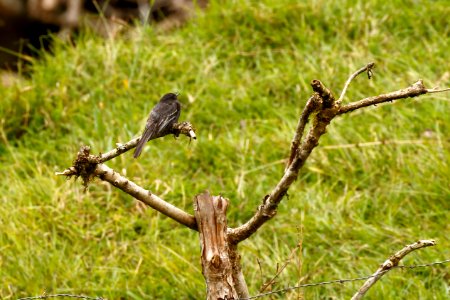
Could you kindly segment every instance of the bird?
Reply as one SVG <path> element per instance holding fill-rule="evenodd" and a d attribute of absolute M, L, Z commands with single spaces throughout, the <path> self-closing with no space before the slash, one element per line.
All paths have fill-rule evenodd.
<path fill-rule="evenodd" d="M 154 107 L 150 113 L 143 133 L 136 147 L 134 154 L 133 153 L 134 158 L 139 157 L 146 142 L 150 141 L 149 140 L 158 138 L 168 134 L 171 132 L 173 124 L 177 122 L 179 118 L 181 111 L 181 106 L 177 98 L 178 94 L 172 93 L 166 93 Z"/>

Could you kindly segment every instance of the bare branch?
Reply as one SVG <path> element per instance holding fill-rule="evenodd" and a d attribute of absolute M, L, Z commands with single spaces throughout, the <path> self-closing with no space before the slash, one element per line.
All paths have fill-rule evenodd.
<path fill-rule="evenodd" d="M 178 137 L 181 134 L 185 135 L 190 138 L 195 139 L 197 138 L 195 132 L 195 128 L 188 122 L 180 122 L 182 123 L 177 123 L 173 124 L 173 128 L 171 132 L 172 133 L 176 136 Z"/>
<path fill-rule="evenodd" d="M 91 162 L 96 163 L 103 163 L 116 157 L 136 147 L 140 139 L 140 137 L 132 140 L 124 144 L 117 144 L 116 148 L 108 152 L 95 157 L 92 157 Z M 183 122 L 179 123 L 174 123 L 172 130 L 165 135 L 173 134 L 178 137 L 181 134 L 188 136 L 189 138 L 196 139 L 195 128 L 188 122 Z"/>
<path fill-rule="evenodd" d="M 329 123 L 337 116 L 358 109 L 372 105 L 404 98 L 416 97 L 427 93 L 428 91 L 420 80 L 410 87 L 389 93 L 367 98 L 342 106 L 335 99 L 331 92 L 318 80 L 313 80 L 311 85 L 315 93 L 308 101 L 306 106 L 300 117 L 294 137 L 292 141 L 289 162 L 281 179 L 272 191 L 264 197 L 263 202 L 257 209 L 254 215 L 244 224 L 236 228 L 231 228 L 228 230 L 230 243 L 238 243 L 249 237 L 254 233 L 264 224 L 276 215 L 278 205 L 286 194 L 290 186 L 297 178 L 300 170 L 313 150 L 318 144 L 320 137 L 324 134 Z M 312 113 L 315 113 L 312 124 L 306 137 L 302 139 L 306 124 Z M 372 63 L 354 73 L 347 82 L 347 86 L 352 79 L 361 73 L 372 68 L 373 64 Z"/>
<path fill-rule="evenodd" d="M 326 132 L 326 128 L 331 121 L 336 115 L 339 108 L 332 103 L 331 108 L 323 109 L 323 99 L 317 91 L 314 97 L 317 97 L 315 101 L 322 104 L 321 110 L 315 115 L 313 123 L 307 135 L 300 145 L 292 162 L 286 170 L 283 176 L 272 192 L 264 197 L 263 204 L 259 206 L 253 217 L 249 221 L 237 228 L 229 229 L 229 238 L 232 243 L 238 243 L 247 238 L 257 231 L 263 224 L 275 216 L 278 205 L 286 194 L 291 184 L 297 179 L 299 171 L 313 150 L 318 144 L 319 138 Z M 319 80 L 313 80 L 312 85 L 315 90 L 319 86 L 321 91 L 317 90 L 323 95 L 331 95 Z"/>
<path fill-rule="evenodd" d="M 372 70 L 375 64 L 374 62 L 367 64 L 366 66 L 358 70 L 350 76 L 346 82 L 344 87 L 338 100 L 337 99 L 337 104 L 340 105 L 350 84 L 357 76 L 366 71 L 367 71 L 368 77 L 370 80 L 372 76 Z"/>
<path fill-rule="evenodd" d="M 321 109 L 326 109 L 330 108 L 334 106 L 335 99 L 333 95 L 330 90 L 323 85 L 319 80 L 313 80 L 311 83 L 312 88 L 315 93 L 310 98 L 307 102 L 305 107 L 300 117 L 294 137 L 291 143 L 291 149 L 289 158 L 288 163 L 286 166 L 286 170 L 290 166 L 294 159 L 296 155 L 304 133 L 305 128 L 311 114 L 320 110 Z"/>
<path fill-rule="evenodd" d="M 98 156 L 93 156 L 91 161 L 94 162 L 103 163 L 116 157 L 136 147 L 140 139 L 140 136 L 139 138 L 135 138 L 124 144 L 116 143 L 116 148 L 110 151 L 105 153 Z"/>
<path fill-rule="evenodd" d="M 87 188 L 88 184 L 94 177 L 98 177 L 102 180 L 106 181 L 156 210 L 181 224 L 197 231 L 197 226 L 194 216 L 189 214 L 167 202 L 136 184 L 105 165 L 98 162 L 100 158 L 90 154 L 90 148 L 86 146 L 83 146 L 78 153 L 72 167 L 69 168 L 62 172 L 57 172 L 56 175 L 63 175 L 69 177 L 73 176 L 77 177 L 81 177 L 83 181 L 83 185 Z M 137 139 L 129 142 L 129 144 Z"/>
<path fill-rule="evenodd" d="M 428 91 L 423 84 L 422 80 L 420 80 L 415 83 L 409 87 L 404 89 L 385 94 L 380 95 L 367 98 L 348 104 L 339 108 L 338 115 L 350 112 L 355 110 L 361 108 L 382 103 L 400 99 L 405 98 L 410 98 L 422 95 L 427 93 Z"/>
<path fill-rule="evenodd" d="M 90 155 L 90 147 L 82 147 L 78 154 L 76 162 L 78 161 L 78 166 L 86 166 L 86 163 L 89 163 L 93 165 L 103 163 L 116 157 L 136 147 L 141 137 L 135 138 L 124 144 L 116 144 L 116 148 L 110 151 L 103 154 L 98 155 Z M 174 123 L 172 130 L 165 135 L 173 134 L 177 137 L 181 134 L 185 135 L 192 139 L 196 139 L 195 128 L 188 122 L 183 122 L 179 123 Z M 62 172 L 56 172 L 55 175 L 72 176 L 80 176 L 84 178 L 79 169 L 76 168 L 77 163 L 74 163 L 74 166 L 67 169 Z M 84 151 L 86 153 L 80 153 Z M 87 182 L 85 181 L 85 187 Z"/>
<path fill-rule="evenodd" d="M 362 299 L 369 289 L 384 275 L 393 268 L 397 266 L 401 259 L 402 259 L 407 255 L 412 252 L 419 249 L 431 246 L 435 246 L 436 242 L 433 240 L 420 240 L 412 244 L 404 247 L 404 248 L 397 252 L 393 255 L 380 266 L 377 270 L 363 285 L 358 291 L 351 299 L 354 300 L 358 300 Z"/>
<path fill-rule="evenodd" d="M 305 107 L 300 117 L 294 137 L 291 143 L 291 149 L 289 159 L 286 168 L 288 168 L 294 159 L 297 153 L 298 148 L 300 144 L 307 123 L 308 123 L 310 115 L 314 110 L 315 105 L 314 104 L 314 96 L 312 96 L 307 102 Z"/>
<path fill-rule="evenodd" d="M 197 231 L 197 225 L 194 216 L 189 214 L 167 202 L 136 184 L 112 169 L 103 164 L 97 164 L 97 165 L 94 171 L 94 175 L 118 188 L 156 210 L 181 224 L 186 226 Z"/>

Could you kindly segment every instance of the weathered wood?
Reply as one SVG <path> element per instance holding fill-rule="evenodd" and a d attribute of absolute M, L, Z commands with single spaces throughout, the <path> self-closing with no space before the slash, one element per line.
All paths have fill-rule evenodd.
<path fill-rule="evenodd" d="M 239 299 L 249 298 L 250 296 L 244 275 L 243 276 L 240 260 L 241 256 L 238 252 L 238 248 L 237 244 L 229 243 L 229 255 L 231 263 L 234 283 L 234 286 L 238 295 Z"/>
<path fill-rule="evenodd" d="M 229 248 L 227 238 L 227 229 L 226 212 L 228 205 L 228 200 L 220 196 L 211 196 L 208 191 L 204 193 L 196 196 L 194 203 L 195 217 L 200 235 L 202 270 L 207 286 L 207 300 L 230 299 L 239 299 L 234 286 L 232 267 L 229 255 Z"/>

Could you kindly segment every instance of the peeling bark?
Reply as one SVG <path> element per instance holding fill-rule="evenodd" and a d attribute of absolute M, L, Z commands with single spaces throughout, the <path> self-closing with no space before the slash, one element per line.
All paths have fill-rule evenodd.
<path fill-rule="evenodd" d="M 207 300 L 230 299 L 238 299 L 238 295 L 234 286 L 234 281 L 231 261 L 229 255 L 229 248 L 227 238 L 227 227 L 226 212 L 228 205 L 228 200 L 220 196 L 212 196 L 207 192 L 196 196 L 194 203 L 195 216 L 200 236 L 201 250 L 202 271 L 207 285 Z"/>

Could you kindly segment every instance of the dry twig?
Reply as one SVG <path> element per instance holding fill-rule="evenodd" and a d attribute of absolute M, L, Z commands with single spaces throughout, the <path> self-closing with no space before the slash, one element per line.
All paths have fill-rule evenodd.
<path fill-rule="evenodd" d="M 341 103 L 350 84 L 357 76 L 366 71 L 367 71 L 368 76 L 368 80 L 372 78 L 372 70 L 375 64 L 373 63 L 374 62 L 370 63 L 358 70 L 350 76 L 346 82 L 339 98 L 337 101 L 338 106 Z"/>
<path fill-rule="evenodd" d="M 305 107 L 300 117 L 294 137 L 291 143 L 291 147 L 290 156 L 286 168 L 288 168 L 297 154 L 297 151 L 304 133 L 305 128 L 311 114 L 314 110 L 315 105 L 314 104 L 314 96 L 312 96 L 307 102 Z"/>
<path fill-rule="evenodd" d="M 117 144 L 116 148 L 106 153 L 102 154 L 97 157 L 93 158 L 92 162 L 97 163 L 103 163 L 116 157 L 128 151 L 133 148 L 135 148 L 139 141 L 140 137 L 132 140 L 124 144 Z M 180 123 L 175 123 L 171 132 L 167 134 L 173 134 L 178 137 L 181 133 L 192 139 L 196 139 L 195 128 L 188 122 L 184 122 Z"/>
<path fill-rule="evenodd" d="M 404 98 L 410 98 L 419 96 L 428 93 L 428 91 L 425 87 L 422 80 L 420 80 L 415 83 L 409 87 L 396 91 L 389 93 L 366 98 L 340 107 L 338 111 L 338 115 L 350 112 L 361 108 L 379 104 L 396 100 Z"/>
<path fill-rule="evenodd" d="M 194 216 L 189 214 L 160 198 L 149 191 L 139 186 L 117 172 L 103 164 L 96 161 L 99 157 L 89 154 L 90 148 L 83 146 L 80 150 L 73 166 L 65 170 L 66 171 L 56 173 L 56 175 L 63 175 L 69 177 L 73 176 L 78 177 L 82 177 L 85 189 L 92 178 L 97 177 L 104 181 L 108 182 L 118 188 L 140 201 L 181 224 L 197 231 L 197 226 Z"/>
<path fill-rule="evenodd" d="M 363 285 L 358 291 L 350 300 L 358 300 L 362 299 L 369 289 L 384 275 L 390 270 L 398 265 L 401 259 L 402 259 L 407 255 L 412 252 L 419 249 L 431 246 L 435 246 L 436 244 L 434 240 L 420 240 L 412 244 L 404 247 L 404 248 L 397 252 L 393 255 L 380 266 L 377 270 Z"/>
<path fill-rule="evenodd" d="M 264 293 L 249 297 L 239 298 L 239 300 L 245 300 L 256 299 L 273 295 L 280 294 L 299 289 L 306 288 L 337 284 L 341 285 L 345 283 L 353 282 L 370 279 L 375 276 L 373 275 L 366 276 L 348 279 L 339 279 L 327 281 L 312 283 L 301 284 L 294 286 L 287 287 L 269 292 Z M 398 266 L 392 267 L 392 269 L 400 269 L 411 270 L 419 268 L 424 268 L 447 264 L 450 263 L 450 259 L 423 264 L 418 265 Z M 389 270 L 383 271 L 388 272 Z"/>
<path fill-rule="evenodd" d="M 275 275 L 269 280 L 265 283 L 264 283 L 260 289 L 260 291 L 261 293 L 265 291 L 269 287 L 273 285 L 279 276 L 285 269 L 288 265 L 293 259 L 297 250 L 301 248 L 301 243 L 298 243 L 291 251 L 291 252 L 288 258 L 277 271 Z"/>
<path fill-rule="evenodd" d="M 440 88 L 436 88 L 432 89 L 427 89 L 427 93 L 438 93 L 450 91 L 450 88 L 438 89 Z"/>

